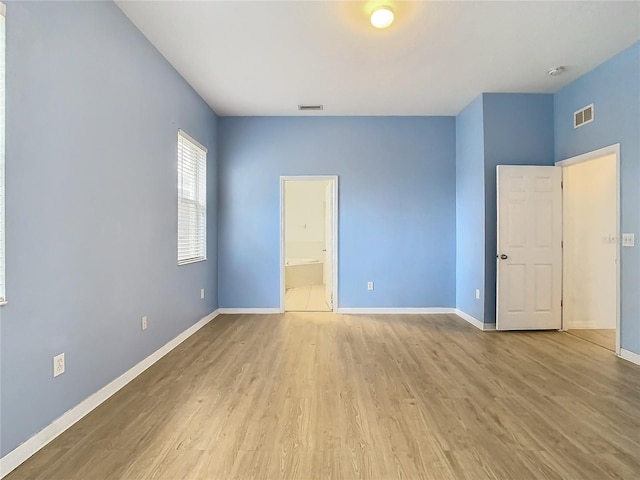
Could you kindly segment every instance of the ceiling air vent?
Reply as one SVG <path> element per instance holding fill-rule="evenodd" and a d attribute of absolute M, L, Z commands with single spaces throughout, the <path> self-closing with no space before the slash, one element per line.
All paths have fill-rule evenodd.
<path fill-rule="evenodd" d="M 574 128 L 577 128 L 593 121 L 594 121 L 594 105 L 592 104 L 585 107 L 575 112 L 574 113 Z"/>
<path fill-rule="evenodd" d="M 298 110 L 301 111 L 322 111 L 323 109 L 323 105 L 317 104 L 315 105 L 298 105 Z"/>

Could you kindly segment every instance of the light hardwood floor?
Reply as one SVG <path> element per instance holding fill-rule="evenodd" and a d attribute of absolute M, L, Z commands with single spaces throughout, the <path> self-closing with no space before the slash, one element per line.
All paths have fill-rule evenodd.
<path fill-rule="evenodd" d="M 615 351 L 616 341 L 616 329 L 571 329 L 566 332 L 573 335 L 605 348 L 611 351 Z"/>
<path fill-rule="evenodd" d="M 289 313 L 281 315 L 226 315 L 218 317 L 7 477 L 7 480 L 226 479 L 317 479 L 545 479 L 598 480 L 611 478 L 640 479 L 640 368 L 590 343 L 561 332 L 481 332 L 453 315 L 355 316 Z"/>

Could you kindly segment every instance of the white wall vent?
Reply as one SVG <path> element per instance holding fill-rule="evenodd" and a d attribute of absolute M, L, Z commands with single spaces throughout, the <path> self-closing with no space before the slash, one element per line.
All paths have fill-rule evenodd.
<path fill-rule="evenodd" d="M 298 105 L 298 110 L 301 111 L 322 111 L 323 109 L 323 105 L 319 104 L 316 104 L 312 105 Z"/>
<path fill-rule="evenodd" d="M 595 105 L 591 104 L 575 112 L 574 113 L 574 128 L 577 128 L 586 124 L 594 121 L 594 106 Z"/>

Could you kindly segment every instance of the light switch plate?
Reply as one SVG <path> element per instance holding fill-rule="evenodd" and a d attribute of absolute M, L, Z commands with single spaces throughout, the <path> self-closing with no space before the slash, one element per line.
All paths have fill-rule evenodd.
<path fill-rule="evenodd" d="M 622 246 L 629 247 L 634 247 L 635 245 L 635 235 L 632 233 L 623 233 L 622 238 Z"/>

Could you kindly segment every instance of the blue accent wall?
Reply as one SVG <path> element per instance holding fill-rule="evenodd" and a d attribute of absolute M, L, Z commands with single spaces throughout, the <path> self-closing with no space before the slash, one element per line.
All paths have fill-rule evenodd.
<path fill-rule="evenodd" d="M 639 239 L 640 227 L 640 41 L 633 45 L 572 83 L 555 94 L 555 160 L 562 160 L 614 144 L 620 143 L 621 215 L 621 232 L 636 233 L 636 247 L 621 247 L 621 347 L 640 355 L 640 245 Z M 573 112 L 592 103 L 594 104 L 594 121 L 577 129 L 573 129 Z"/>
<path fill-rule="evenodd" d="M 112 2 L 9 2 L 7 6 L 6 243 L 7 305 L 1 308 L 1 456 L 8 452 L 217 308 L 216 235 L 216 115 Z M 208 147 L 209 227 L 208 262 L 177 267 L 177 175 L 176 144 L 179 127 Z M 66 353 L 66 373 L 54 379 L 52 375 L 52 356 Z M 141 332 L 140 316 L 148 315 L 149 328 Z M 200 300 L 200 288 L 206 288 L 206 300 Z"/>
<path fill-rule="evenodd" d="M 554 165 L 554 104 L 553 95 L 541 94 L 484 93 L 483 98 L 485 198 L 485 311 L 484 322 L 489 323 L 496 322 L 496 284 L 497 206 L 496 165 Z"/>
<path fill-rule="evenodd" d="M 221 307 L 251 308 L 279 308 L 279 176 L 284 175 L 339 174 L 339 307 L 453 307 L 455 303 L 455 174 L 455 117 L 235 117 L 220 119 L 219 297 Z M 367 292 L 367 281 L 375 281 L 375 290 Z"/>
<path fill-rule="evenodd" d="M 484 318 L 485 270 L 485 211 L 483 97 L 479 96 L 456 117 L 456 307 L 482 322 Z M 480 299 L 475 298 L 475 289 L 480 289 Z"/>

